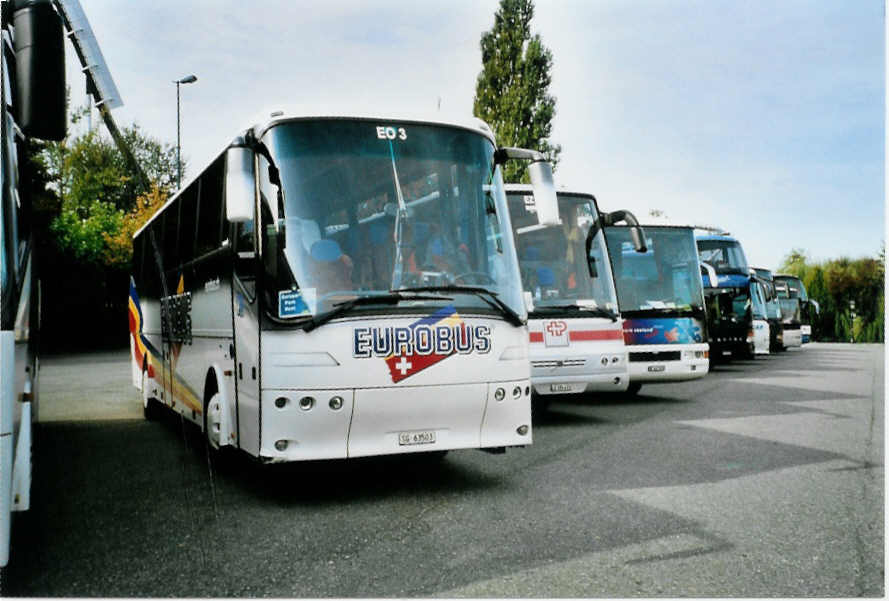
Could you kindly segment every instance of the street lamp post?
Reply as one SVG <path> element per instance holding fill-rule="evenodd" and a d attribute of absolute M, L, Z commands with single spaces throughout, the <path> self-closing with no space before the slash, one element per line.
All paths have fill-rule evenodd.
<path fill-rule="evenodd" d="M 189 84 L 197 81 L 197 77 L 192 74 L 172 82 L 176 84 L 177 100 L 177 191 L 181 186 L 181 147 L 180 124 L 180 84 Z"/>

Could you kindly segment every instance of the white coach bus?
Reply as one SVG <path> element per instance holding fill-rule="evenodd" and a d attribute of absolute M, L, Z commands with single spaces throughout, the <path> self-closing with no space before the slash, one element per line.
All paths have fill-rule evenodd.
<path fill-rule="evenodd" d="M 636 395 L 644 384 L 683 381 L 702 378 L 709 372 L 709 346 L 707 342 L 707 325 L 701 276 L 701 267 L 692 227 L 644 225 L 647 253 L 636 253 L 632 230 L 622 226 L 607 227 L 605 233 L 614 271 L 624 331 L 624 339 L 629 355 L 630 379 L 629 392 Z M 707 270 L 712 282 L 716 284 L 716 273 Z"/>
<path fill-rule="evenodd" d="M 499 163 L 509 159 L 528 159 L 543 223 L 558 217 L 550 167 L 539 152 L 496 147 L 492 132 L 482 121 L 415 120 L 351 116 L 291 116 L 278 112 L 247 130 L 178 193 L 135 236 L 130 318 L 134 384 L 141 389 L 147 417 L 163 404 L 203 427 L 210 448 L 232 446 L 266 462 L 337 458 L 470 448 L 498 451 L 532 443 L 526 313 Z"/>
<path fill-rule="evenodd" d="M 32 427 L 37 420 L 39 363 L 37 351 L 40 310 L 40 289 L 33 257 L 35 253 L 31 225 L 31 200 L 28 188 L 20 186 L 19 171 L 27 162 L 27 139 L 61 140 L 66 132 L 64 38 L 62 20 L 49 0 L 34 0 L 14 3 L 5 0 L 0 3 L 3 14 L 0 49 L 0 90 L 0 120 L 2 127 L 0 138 L 0 288 L 0 567 L 6 566 L 9 560 L 11 512 L 29 510 L 32 458 Z"/>
<path fill-rule="evenodd" d="M 561 224 L 553 226 L 539 226 L 531 186 L 509 184 L 506 190 L 525 293 L 533 298 L 529 316 L 530 362 L 535 405 L 545 411 L 550 395 L 626 390 L 629 382 L 627 355 L 610 261 L 602 227 L 602 223 L 610 223 L 613 215 L 636 224 L 635 218 L 628 212 L 600 215 L 595 198 L 592 194 L 559 190 L 557 194 Z M 637 238 L 641 242 L 645 237 L 638 227 Z"/>

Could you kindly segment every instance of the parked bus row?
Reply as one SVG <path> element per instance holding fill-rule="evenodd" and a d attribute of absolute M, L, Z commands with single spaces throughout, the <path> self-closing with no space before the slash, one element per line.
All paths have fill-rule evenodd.
<path fill-rule="evenodd" d="M 813 303 L 798 279 L 749 269 L 739 243 L 726 235 L 696 235 L 693 227 L 641 225 L 629 210 L 600 211 L 596 198 L 586 191 L 557 191 L 545 156 L 533 150 L 498 146 L 491 128 L 478 119 L 342 114 L 292 114 L 274 111 L 241 130 L 135 234 L 129 301 L 131 373 L 148 419 L 170 409 L 201 429 L 212 452 L 235 448 L 266 463 L 422 452 L 438 457 L 453 449 L 479 449 L 496 453 L 533 443 L 532 402 L 542 408 L 554 394 L 638 393 L 643 385 L 703 378 L 715 358 L 747 356 L 800 345 L 808 339 L 805 320 Z M 7 563 L 11 511 L 28 509 L 31 471 L 31 426 L 37 415 L 39 287 L 32 259 L 28 199 L 18 185 L 19 157 L 28 138 L 59 139 L 66 134 L 62 5 L 49 0 L 3 1 L 2 148 L 0 370 L 0 567 Z M 501 169 L 506 161 L 525 161 L 531 185 L 504 185 Z"/>
<path fill-rule="evenodd" d="M 556 191 L 549 164 L 535 151 L 498 147 L 490 128 L 482 121 L 364 115 L 292 114 L 277 110 L 245 129 L 136 233 L 130 300 L 132 383 L 141 391 L 146 417 L 167 406 L 202 428 L 210 449 L 237 448 L 268 463 L 474 448 L 495 452 L 532 443 L 532 403 L 543 409 L 553 394 L 637 393 L 646 384 L 697 379 L 706 376 L 712 359 L 761 353 L 799 343 L 799 310 L 791 317 L 784 308 L 799 302 L 801 285 L 750 270 L 739 243 L 725 234 L 696 235 L 693 227 L 641 226 L 629 210 L 601 211 L 594 196 L 584 191 Z M 503 185 L 500 166 L 507 160 L 528 160 L 531 185 Z"/>

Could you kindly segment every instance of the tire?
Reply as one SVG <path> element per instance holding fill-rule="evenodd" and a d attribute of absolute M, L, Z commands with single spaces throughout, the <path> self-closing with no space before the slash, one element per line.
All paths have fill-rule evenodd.
<path fill-rule="evenodd" d="M 638 382 L 631 382 L 627 389 L 627 393 L 632 396 L 637 395 L 640 391 L 642 387 L 642 384 Z"/>
<path fill-rule="evenodd" d="M 221 447 L 220 442 L 220 430 L 222 415 L 221 396 L 219 392 L 215 392 L 205 405 L 203 414 L 204 437 L 210 451 L 215 454 L 218 453 Z"/>

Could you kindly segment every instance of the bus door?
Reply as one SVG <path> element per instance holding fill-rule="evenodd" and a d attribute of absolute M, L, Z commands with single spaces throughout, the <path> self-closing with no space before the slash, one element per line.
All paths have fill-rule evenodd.
<path fill-rule="evenodd" d="M 234 332 L 236 397 L 237 415 L 239 420 L 240 446 L 255 454 L 259 453 L 260 347 L 260 327 L 259 300 L 257 296 L 257 259 L 253 221 L 235 224 L 234 272 L 232 286 L 232 309 Z"/>

